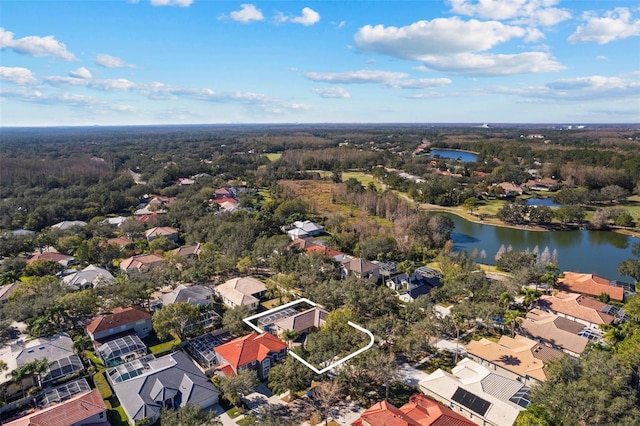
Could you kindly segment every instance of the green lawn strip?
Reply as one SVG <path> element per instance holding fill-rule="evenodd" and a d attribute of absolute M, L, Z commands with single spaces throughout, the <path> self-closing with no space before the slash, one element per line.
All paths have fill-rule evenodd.
<path fill-rule="evenodd" d="M 176 337 L 170 340 L 166 341 L 160 341 L 156 336 L 154 332 L 142 340 L 148 348 L 151 353 L 156 356 L 160 356 L 171 352 L 175 346 L 180 345 L 181 341 L 180 339 Z"/>
<path fill-rule="evenodd" d="M 105 369 L 105 367 L 102 361 L 99 357 L 97 357 L 93 351 L 87 351 L 84 351 L 85 354 L 97 371 L 100 371 Z"/>
<path fill-rule="evenodd" d="M 268 153 L 264 154 L 266 158 L 270 160 L 272 162 L 276 161 L 281 158 L 283 154 L 280 152 L 276 152 L 278 153 Z"/>
<path fill-rule="evenodd" d="M 94 384 L 99 391 L 103 399 L 107 399 L 112 398 L 113 392 L 103 372 L 99 372 L 94 374 L 93 379 Z"/>
<path fill-rule="evenodd" d="M 237 421 L 236 424 L 241 425 L 239 426 L 253 425 L 256 420 L 256 416 L 254 415 L 248 415 Z"/>

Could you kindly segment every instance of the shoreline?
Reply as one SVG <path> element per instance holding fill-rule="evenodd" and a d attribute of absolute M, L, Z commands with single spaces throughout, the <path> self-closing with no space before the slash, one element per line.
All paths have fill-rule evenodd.
<path fill-rule="evenodd" d="M 576 226 L 560 227 L 560 225 L 552 225 L 548 227 L 537 225 L 522 225 L 508 224 L 497 219 L 492 218 L 488 220 L 483 220 L 472 214 L 468 213 L 462 212 L 455 208 L 441 206 L 432 204 L 425 203 L 423 204 L 419 204 L 419 209 L 425 211 L 440 211 L 454 214 L 464 219 L 474 223 L 505 228 L 517 229 L 527 231 L 534 231 L 538 232 L 551 231 L 566 231 L 579 230 L 580 228 Z M 620 228 L 611 228 L 606 231 L 614 232 L 636 238 L 640 238 L 640 231 Z"/>

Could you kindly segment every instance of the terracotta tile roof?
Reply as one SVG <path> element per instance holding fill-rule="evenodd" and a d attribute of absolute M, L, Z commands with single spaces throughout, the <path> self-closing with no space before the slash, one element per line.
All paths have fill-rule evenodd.
<path fill-rule="evenodd" d="M 120 326 L 134 323 L 138 321 L 150 319 L 151 315 L 143 308 L 138 306 L 133 306 L 124 308 L 120 307 L 113 309 L 112 315 L 101 316 L 95 319 L 86 327 L 89 332 L 93 334 Z"/>
<path fill-rule="evenodd" d="M 134 241 L 130 239 L 125 237 L 119 237 L 115 238 L 111 238 L 106 241 L 110 244 L 112 244 L 117 245 L 121 247 L 123 247 L 133 242 Z"/>
<path fill-rule="evenodd" d="M 125 271 L 133 269 L 141 269 L 149 266 L 153 264 L 163 262 L 164 258 L 161 256 L 154 254 L 149 254 L 147 255 L 139 255 L 127 258 L 123 260 L 120 264 L 120 268 Z"/>
<path fill-rule="evenodd" d="M 98 390 L 94 389 L 92 391 L 79 395 L 64 402 L 35 412 L 29 416 L 6 423 L 5 426 L 70 426 L 80 424 L 84 421 L 103 412 L 106 421 L 106 406 Z"/>
<path fill-rule="evenodd" d="M 449 408 L 430 399 L 424 395 L 420 394 L 416 394 L 411 397 L 409 402 L 398 409 L 393 405 L 385 401 L 375 404 L 364 412 L 359 419 L 351 424 L 353 426 L 362 426 L 366 425 L 379 426 L 475 426 L 475 423 L 454 412 Z"/>
<path fill-rule="evenodd" d="M 414 421 L 396 407 L 386 401 L 382 401 L 375 404 L 371 407 L 363 412 L 360 418 L 351 424 L 353 426 L 362 426 L 366 425 L 377 426 L 421 426 L 416 422 Z"/>
<path fill-rule="evenodd" d="M 262 362 L 270 353 L 277 353 L 288 346 L 275 336 L 269 333 L 263 333 L 259 335 L 255 332 L 246 336 L 235 339 L 225 344 L 215 347 L 214 350 L 236 370 L 240 367 L 249 364 L 254 361 Z"/>
<path fill-rule="evenodd" d="M 609 280 L 592 274 L 586 274 L 571 272 L 564 272 L 564 277 L 558 280 L 560 288 L 567 291 L 595 296 L 599 296 L 604 293 L 608 294 L 612 300 L 623 301 L 624 297 L 624 288 L 611 286 Z"/>
<path fill-rule="evenodd" d="M 526 336 L 555 347 L 559 347 L 578 355 L 583 352 L 589 340 L 577 334 L 584 328 L 584 325 L 558 316 L 550 312 L 546 312 L 539 309 L 532 309 L 527 315 L 521 324 L 521 328 Z"/>
<path fill-rule="evenodd" d="M 359 258 L 352 258 L 342 262 L 343 267 L 347 270 L 359 273 L 364 273 L 380 269 L 379 266 L 367 260 Z"/>
<path fill-rule="evenodd" d="M 74 257 L 65 254 L 52 252 L 46 252 L 44 253 L 40 253 L 36 254 L 30 258 L 25 263 L 30 264 L 39 260 L 45 260 L 57 262 L 67 262 L 74 259 Z"/>
<path fill-rule="evenodd" d="M 332 248 L 320 245 L 313 245 L 313 246 L 306 248 L 305 251 L 308 254 L 314 252 L 322 253 L 325 256 L 333 257 L 335 256 L 342 255 L 343 253 L 337 250 L 333 249 Z"/>
<path fill-rule="evenodd" d="M 136 219 L 137 220 L 142 223 L 146 223 L 153 218 L 159 215 L 157 214 L 159 213 L 151 213 L 149 214 L 145 214 L 137 216 Z"/>
<path fill-rule="evenodd" d="M 541 381 L 546 381 L 546 376 L 543 370 L 544 362 L 563 356 L 562 352 L 542 345 L 535 341 L 516 334 L 515 338 L 504 336 L 496 343 L 484 338 L 478 341 L 471 341 L 467 346 L 467 352 L 472 355 L 492 363 L 516 374 L 522 377 L 528 376 Z"/>
<path fill-rule="evenodd" d="M 607 314 L 601 311 L 608 305 L 604 303 L 583 295 L 575 293 L 570 293 L 560 292 L 555 295 L 544 295 L 539 298 L 538 305 L 543 309 L 580 319 L 595 324 L 611 324 L 615 318 L 611 315 Z"/>
<path fill-rule="evenodd" d="M 219 204 L 220 205 L 224 203 L 229 203 L 238 204 L 238 200 L 234 199 L 236 198 L 226 197 L 221 197 L 213 200 L 213 203 Z"/>
<path fill-rule="evenodd" d="M 170 227 L 155 227 L 150 229 L 145 232 L 145 235 L 147 238 L 152 237 L 170 236 L 178 233 L 178 230 L 174 228 Z"/>

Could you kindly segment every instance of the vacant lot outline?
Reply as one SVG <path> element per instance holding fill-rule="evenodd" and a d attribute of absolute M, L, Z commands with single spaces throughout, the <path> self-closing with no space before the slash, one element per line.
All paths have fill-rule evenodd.
<path fill-rule="evenodd" d="M 320 370 L 297 354 L 292 351 L 288 351 L 289 355 L 290 355 L 302 363 L 317 374 L 322 374 L 342 364 L 348 360 L 371 348 L 373 346 L 375 339 L 372 333 L 368 330 L 348 320 L 347 324 L 359 331 L 368 335 L 370 340 L 367 345 L 344 357 L 336 361 L 330 365 Z M 305 303 L 314 307 L 319 306 L 315 303 L 305 298 L 299 299 L 266 311 L 243 319 L 243 321 L 253 329 L 260 333 L 264 333 L 265 331 L 252 322 L 262 317 L 273 314 L 278 311 L 292 307 L 302 303 Z"/>

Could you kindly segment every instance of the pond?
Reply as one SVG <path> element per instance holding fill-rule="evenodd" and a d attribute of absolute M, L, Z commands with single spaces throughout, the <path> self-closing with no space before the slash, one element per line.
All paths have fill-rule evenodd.
<path fill-rule="evenodd" d="M 526 200 L 527 204 L 527 205 L 534 206 L 541 206 L 556 207 L 560 207 L 560 205 L 553 202 L 552 198 L 530 198 Z"/>
<path fill-rule="evenodd" d="M 623 261 L 634 257 L 631 252 L 632 243 L 640 241 L 638 238 L 609 231 L 590 231 L 586 230 L 566 231 L 532 231 L 494 226 L 471 222 L 454 214 L 443 213 L 454 221 L 455 227 L 451 237 L 454 243 L 454 250 L 464 250 L 470 253 L 476 248 L 479 254 L 484 252 L 485 258 L 480 255 L 475 260 L 481 263 L 495 265 L 495 255 L 503 244 L 506 248 L 510 246 L 515 250 L 528 250 L 532 251 L 537 247 L 540 254 L 548 247 L 551 253 L 556 250 L 560 270 L 594 274 L 610 280 L 618 280 L 628 282 L 633 282 L 632 278 L 620 275 L 617 271 L 617 265 Z"/>
<path fill-rule="evenodd" d="M 477 161 L 477 154 L 473 152 L 460 150 L 448 149 L 432 149 L 431 152 L 430 157 L 437 157 L 450 159 L 454 159 L 465 162 L 473 162 Z"/>

